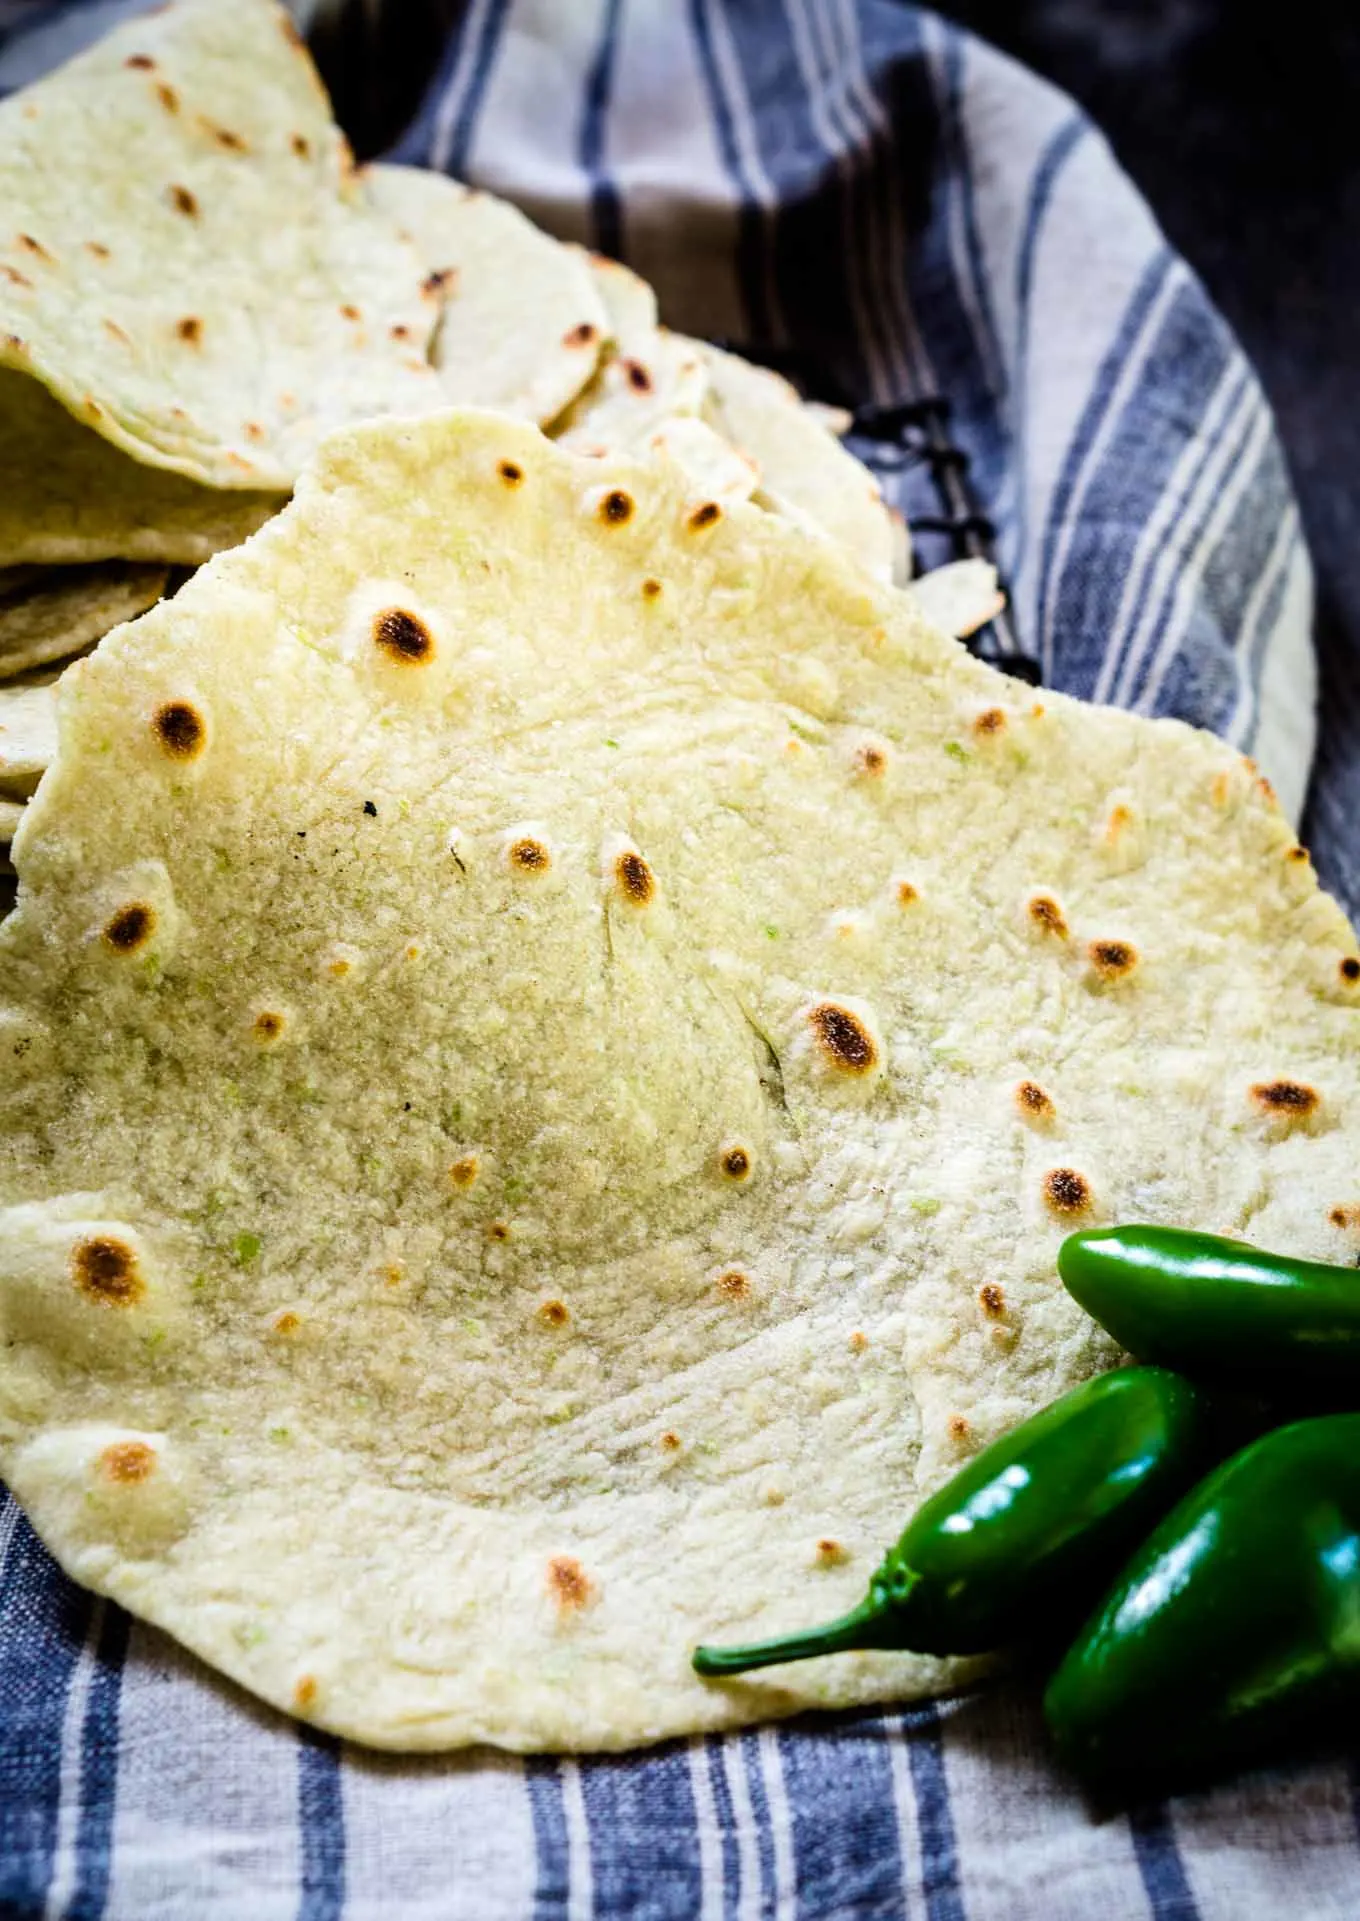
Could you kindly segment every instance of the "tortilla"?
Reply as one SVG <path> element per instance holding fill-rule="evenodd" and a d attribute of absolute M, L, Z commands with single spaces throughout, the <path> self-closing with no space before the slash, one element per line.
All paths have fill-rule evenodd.
<path fill-rule="evenodd" d="M 726 439 L 757 461 L 763 478 L 758 500 L 810 530 L 841 543 L 878 579 L 886 582 L 902 571 L 901 531 L 896 529 L 875 476 L 839 443 L 820 410 L 810 409 L 786 380 L 725 350 L 695 342 L 709 379 L 702 417 Z"/>
<path fill-rule="evenodd" d="M 0 1468 L 67 1571 L 169 1631 L 262 1698 L 349 1737 L 391 1748 L 595 1749 L 931 1691 L 967 1671 L 904 1653 L 850 1654 L 719 1685 L 691 1673 L 695 1641 L 758 1638 L 849 1606 L 917 1501 L 975 1449 L 1114 1355 L 1055 1279 L 1056 1247 L 1075 1224 L 1130 1217 L 1230 1230 L 1303 1255 L 1340 1256 L 1360 1200 L 1360 965 L 1353 936 L 1247 764 L 1208 735 L 1030 690 L 972 660 L 838 549 L 744 503 L 702 514 L 669 464 L 575 459 L 521 423 L 469 413 L 339 435 L 281 515 L 71 670 L 60 689 L 61 746 L 14 843 L 20 904 L 0 931 Z"/>
<path fill-rule="evenodd" d="M 23 799 L 30 795 L 55 755 L 57 742 L 56 684 L 62 673 L 49 670 L 0 684 L 0 794 Z"/>
<path fill-rule="evenodd" d="M 941 632 L 961 639 L 973 634 L 997 616 L 1006 607 L 1005 595 L 999 589 L 996 567 L 978 558 L 948 563 L 910 582 L 910 590 L 924 618 Z"/>
<path fill-rule="evenodd" d="M 447 401 L 493 408 L 546 424 L 573 400 L 595 371 L 609 324 L 604 305 L 581 253 L 540 231 L 513 205 L 433 172 L 396 165 L 376 165 L 364 171 L 370 201 L 412 242 L 429 272 L 438 277 L 443 306 L 431 353 Z"/>
<path fill-rule="evenodd" d="M 240 543 L 280 507 L 285 495 L 206 487 L 159 468 L 145 466 L 72 418 L 37 381 L 0 369 L 0 567 L 24 563 L 68 564 L 112 558 L 198 564 L 220 549 Z"/>
<path fill-rule="evenodd" d="M 11 574 L 0 572 L 0 680 L 11 679 L 34 668 L 71 657 L 89 647 L 119 623 L 144 611 L 160 598 L 168 581 L 165 567 L 110 562 L 103 565 L 47 570 L 20 569 Z"/>
<path fill-rule="evenodd" d="M 658 324 L 656 296 L 648 284 L 620 263 L 585 255 L 606 312 L 610 341 L 599 369 L 575 401 L 552 426 L 553 436 L 577 452 L 594 454 L 647 450 L 655 434 L 675 418 L 698 418 L 709 385 L 698 345 Z"/>
<path fill-rule="evenodd" d="M 0 194 L 7 220 L 0 242 L 0 363 L 41 381 L 77 420 L 140 461 L 224 488 L 286 491 L 319 438 L 339 422 L 439 406 L 439 382 L 425 355 L 439 306 L 415 251 L 369 203 L 295 27 L 274 0 L 182 0 L 122 26 L 54 74 L 0 102 Z"/>

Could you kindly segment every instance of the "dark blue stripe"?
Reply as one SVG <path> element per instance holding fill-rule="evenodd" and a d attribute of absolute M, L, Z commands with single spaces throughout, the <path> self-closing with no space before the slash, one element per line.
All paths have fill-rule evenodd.
<path fill-rule="evenodd" d="M 98 1921 L 106 1906 L 111 1875 L 113 1830 L 116 1805 L 122 1678 L 129 1636 L 129 1616 L 113 1602 L 104 1603 L 94 1672 L 91 1679 L 82 1734 L 80 1819 L 76 1843 L 76 1880 L 67 1912 L 83 1921 Z"/>
<path fill-rule="evenodd" d="M 63 1725 L 72 1676 L 90 1622 L 93 1599 L 62 1575 L 21 1516 L 0 1573 L 0 1827 L 0 1914 L 20 1916 L 41 1911 L 52 1876 L 61 1792 L 60 1772 Z"/>
<path fill-rule="evenodd" d="M 445 170 L 458 177 L 464 174 L 474 126 L 486 89 L 499 39 L 511 0 L 491 0 L 471 53 L 472 71 L 454 126 Z M 404 164 L 431 165 L 434 133 L 440 109 L 463 64 L 471 6 L 461 9 L 458 27 L 450 34 L 440 69 L 410 125 L 388 157 Z"/>
<path fill-rule="evenodd" d="M 344 1905 L 346 1881 L 346 1842 L 338 1742 L 332 1736 L 307 1729 L 300 1734 L 298 1760 L 298 1793 L 301 1857 L 301 1897 L 297 1921 L 340 1921 Z"/>
<path fill-rule="evenodd" d="M 764 217 L 740 157 L 733 120 L 715 58 L 708 8 L 719 0 L 690 0 L 690 16 L 697 52 L 714 115 L 714 123 L 723 164 L 739 193 L 737 259 L 739 287 L 746 315 L 747 337 L 759 341 L 772 340 L 772 320 L 765 285 L 766 237 Z"/>
<path fill-rule="evenodd" d="M 1090 129 L 1083 115 L 1075 114 L 1054 132 L 1042 154 L 1033 177 L 1017 261 L 1016 284 L 1017 333 L 1013 386 L 1016 402 L 1017 469 L 1023 474 L 1028 468 L 1029 362 L 1034 270 L 1038 248 L 1057 182 L 1067 162 Z M 1007 545 L 1010 571 L 1015 575 L 1028 570 L 1030 558 L 1026 550 L 1028 506 L 1027 489 L 1022 485 L 1016 488 L 1014 524 L 1008 531 Z"/>
<path fill-rule="evenodd" d="M 812 1733 L 783 1732 L 778 1736 L 790 1815 L 795 1885 L 799 1891 L 799 1914 L 899 1917 L 903 1879 L 902 1838 L 895 1812 L 890 1744 L 894 1738 L 879 1716 L 823 1723 Z"/>
<path fill-rule="evenodd" d="M 604 164 L 605 136 L 613 89 L 621 0 L 608 0 L 600 44 L 587 79 L 579 149 L 580 164 L 590 183 L 590 197 L 595 247 L 611 257 L 620 258 L 623 252 L 621 204 L 617 188 Z"/>
<path fill-rule="evenodd" d="M 954 152 L 961 197 L 966 246 L 973 279 L 978 315 L 995 378 L 1002 384 L 992 392 L 996 406 L 1003 407 L 1008 393 L 1007 368 L 990 293 L 990 281 L 983 253 L 976 209 L 974 172 L 970 160 L 963 113 L 963 75 L 968 38 L 955 26 L 946 22 L 947 50 L 946 66 L 951 142 Z"/>
<path fill-rule="evenodd" d="M 713 1735 L 705 1738 L 716 1821 L 721 1841 L 722 1863 L 722 1910 L 725 1921 L 736 1921 L 740 1891 L 740 1859 L 737 1841 L 735 1816 L 726 1769 L 727 1737 Z"/>
<path fill-rule="evenodd" d="M 1151 260 L 1131 298 L 1115 335 L 1100 365 L 1054 490 L 1040 554 L 1035 643 L 1044 645 L 1046 678 L 1051 667 L 1051 649 L 1047 636 L 1050 596 L 1060 584 L 1051 578 L 1057 542 L 1069 515 L 1087 456 L 1102 427 L 1114 391 L 1130 351 L 1173 266 L 1175 257 L 1163 246 Z"/>
<path fill-rule="evenodd" d="M 549 1757 L 533 1756 L 524 1763 L 534 1835 L 536 1871 L 533 1921 L 560 1921 L 567 1908 L 570 1873 L 570 1853 L 564 1806 L 560 1764 Z"/>
<path fill-rule="evenodd" d="M 601 1757 L 581 1763 L 581 1777 L 590 1841 L 595 1911 L 602 1917 L 646 1916 L 646 1921 L 690 1921 L 701 1909 L 702 1887 L 699 1853 L 696 1843 L 697 1815 L 687 1749 L 681 1746 L 619 1760 Z"/>
<path fill-rule="evenodd" d="M 1153 1921 L 1198 1921 L 1198 1912 L 1178 1849 L 1170 1816 L 1165 1804 L 1142 1808 L 1129 1816 L 1129 1823 L 1137 1865 L 1149 1903 Z"/>
<path fill-rule="evenodd" d="M 924 1894 L 928 1921 L 966 1921 L 960 1886 L 957 1843 L 944 1760 L 943 1729 L 937 1708 L 930 1702 L 922 1708 L 908 1711 L 903 1717 L 908 1736 L 908 1759 L 916 1806 Z"/>

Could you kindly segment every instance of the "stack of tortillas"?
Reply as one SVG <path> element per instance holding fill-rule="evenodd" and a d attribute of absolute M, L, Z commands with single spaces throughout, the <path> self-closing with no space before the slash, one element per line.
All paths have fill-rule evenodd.
<path fill-rule="evenodd" d="M 62 665 L 167 591 L 167 576 L 245 538 L 279 508 L 323 435 L 350 420 L 472 402 L 528 419 L 599 450 L 664 445 L 719 501 L 748 496 L 847 546 L 877 576 L 906 575 L 905 537 L 871 478 L 814 410 L 777 378 L 660 327 L 652 290 L 625 269 L 557 243 L 507 204 L 436 175 L 390 166 L 357 172 L 289 18 L 269 0 L 183 0 L 119 30 L 54 76 L 0 104 L 0 636 L 0 853 L 52 749 L 54 687 Z M 976 564 L 942 583 L 950 632 L 980 624 L 997 604 L 994 574 Z"/>
<path fill-rule="evenodd" d="M 1055 1249 L 1072 1226 L 1129 1217 L 1223 1230 L 1299 1254 L 1349 1258 L 1360 1240 L 1360 955 L 1252 768 L 1206 734 L 1019 688 L 925 624 L 913 600 L 783 515 L 715 495 L 666 454 L 581 456 L 504 416 L 472 411 L 359 426 L 329 439 L 281 514 L 73 668 L 60 689 L 60 745 L 16 838 L 19 905 L 0 930 L 0 1469 L 69 1573 L 159 1624 L 270 1703 L 356 1739 L 391 1747 L 601 1748 L 932 1690 L 960 1670 L 903 1653 L 844 1655 L 730 1683 L 701 1683 L 688 1664 L 694 1642 L 773 1635 L 848 1607 L 919 1498 L 981 1444 L 1114 1356 L 1054 1276 Z"/>

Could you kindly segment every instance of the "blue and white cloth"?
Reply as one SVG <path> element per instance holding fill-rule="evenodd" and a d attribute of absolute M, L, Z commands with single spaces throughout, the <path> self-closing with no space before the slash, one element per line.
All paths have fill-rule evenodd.
<path fill-rule="evenodd" d="M 398 153 L 505 193 L 551 230 L 621 255 L 653 281 L 675 326 L 806 355 L 863 401 L 945 393 L 982 508 L 995 520 L 1018 633 L 1052 686 L 1209 725 L 1257 756 L 1296 816 L 1309 774 L 1315 724 L 1309 565 L 1272 421 L 1241 352 L 1092 129 L 1067 98 L 935 17 L 885 0 L 469 0 Z M 1098 1821 L 1048 1760 L 1033 1695 L 1013 1686 L 965 1701 L 704 1738 L 627 1758 L 521 1761 L 487 1753 L 408 1763 L 349 1750 L 257 1707 L 155 1633 L 68 1584 L 11 1503 L 0 1509 L 0 1916 L 147 1921 L 831 1921 L 1063 1921 L 1150 1916 L 1159 1921 L 1316 1921 L 1360 1915 L 1360 1770 L 1343 1762 L 1250 1777 L 1211 1793 Z M 0 88 L 20 83 L 135 7 L 126 0 L 0 0 Z M 1330 875 L 1360 901 L 1360 848 L 1346 843 L 1347 795 L 1360 792 L 1360 710 L 1330 736 L 1326 785 L 1311 811 Z"/>

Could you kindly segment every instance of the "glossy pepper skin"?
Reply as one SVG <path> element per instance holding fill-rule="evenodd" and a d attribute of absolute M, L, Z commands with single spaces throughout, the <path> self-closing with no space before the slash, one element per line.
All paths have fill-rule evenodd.
<path fill-rule="evenodd" d="M 1200 1466 L 1206 1415 L 1192 1385 L 1166 1370 L 1130 1366 L 1088 1381 L 986 1449 L 922 1506 L 874 1575 L 865 1602 L 839 1620 L 805 1633 L 738 1648 L 697 1648 L 692 1663 L 702 1676 L 728 1675 L 779 1662 L 855 1648 L 909 1649 L 934 1655 L 984 1652 L 1047 1632 L 1075 1598 L 1098 1591 L 1120 1560 L 1192 1483 Z"/>
<path fill-rule="evenodd" d="M 1125 1569 L 1060 1666 L 1045 1694 L 1045 1713 L 1063 1759 L 1097 1786 L 1116 1793 L 1144 1792 L 1194 1784 L 1219 1772 L 1286 1755 L 1320 1734 L 1352 1732 L 1360 1700 L 1360 1413 L 1292 1423 L 1251 1444 L 1211 1474 L 1166 1517 Z"/>
<path fill-rule="evenodd" d="M 1058 1256 L 1059 1277 L 1078 1303 L 1132 1354 L 1145 1361 L 1185 1370 L 1197 1378 L 1267 1382 L 1274 1388 L 1305 1381 L 1349 1382 L 1360 1394 L 1360 1270 L 1272 1255 L 1232 1240 L 1170 1228 L 1129 1226 L 1074 1233 L 1063 1243 Z"/>

